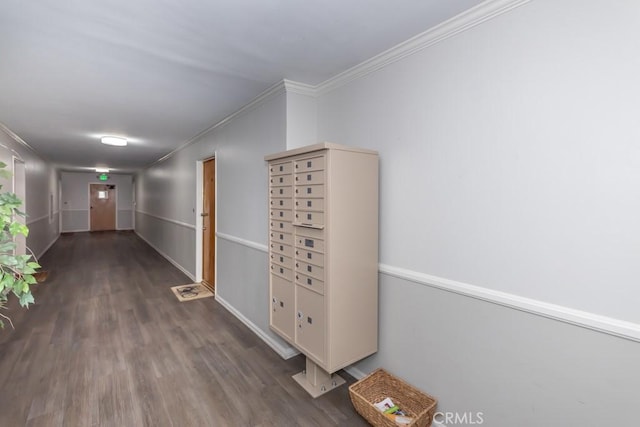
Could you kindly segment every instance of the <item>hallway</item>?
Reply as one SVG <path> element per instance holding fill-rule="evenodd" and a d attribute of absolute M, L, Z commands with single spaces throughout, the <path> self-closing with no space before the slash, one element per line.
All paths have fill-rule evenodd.
<path fill-rule="evenodd" d="M 46 282 L 35 286 L 34 293 L 36 303 L 28 311 L 13 308 L 10 313 L 15 325 L 15 331 L 8 326 L 0 334 L 0 426 L 350 426 L 367 425 L 352 409 L 346 385 L 314 401 L 290 377 L 305 366 L 301 355 L 285 362 L 247 328 L 212 298 L 179 303 L 170 290 L 170 286 L 189 283 L 189 279 L 130 231 L 64 234 L 40 261 L 44 268 L 51 272 Z M 344 374 L 351 384 L 354 378 Z"/>

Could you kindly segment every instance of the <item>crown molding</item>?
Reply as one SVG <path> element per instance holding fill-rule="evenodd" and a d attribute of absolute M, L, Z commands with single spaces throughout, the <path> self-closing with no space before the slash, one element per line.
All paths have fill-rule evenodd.
<path fill-rule="evenodd" d="M 210 132 L 228 123 L 237 117 L 258 106 L 262 103 L 274 96 L 282 93 L 286 93 L 285 84 L 284 80 L 275 84 L 263 92 L 258 96 L 238 110 L 197 134 L 170 152 L 142 169 L 148 169 L 155 165 L 164 161 L 171 157 L 178 152 L 198 141 L 204 136 Z"/>
<path fill-rule="evenodd" d="M 224 125 L 240 115 L 252 109 L 271 97 L 284 92 L 294 93 L 312 97 L 317 97 L 402 59 L 446 39 L 530 2 L 532 0 L 488 0 L 472 8 L 459 14 L 448 20 L 357 65 L 315 86 L 285 79 L 275 84 L 241 108 L 210 127 L 202 131 L 159 159 L 142 169 L 147 169 L 171 157 L 178 152 L 198 141 L 206 134 Z"/>
<path fill-rule="evenodd" d="M 377 55 L 331 78 L 315 87 L 317 96 L 321 95 L 391 64 L 433 45 L 474 27 L 484 22 L 530 2 L 532 0 L 488 0 L 472 8 L 457 15 L 452 18 Z"/>
<path fill-rule="evenodd" d="M 42 159 L 48 162 L 48 161 L 19 136 L 6 126 L 2 123 L 0 123 L 0 130 L 6 134 L 17 143 L 23 146 Z M 19 153 L 13 149 L 3 146 L 5 148 L 11 151 L 21 160 L 23 160 Z"/>
<path fill-rule="evenodd" d="M 317 96 L 317 86 L 310 85 L 285 79 L 283 81 L 285 88 L 288 94 L 289 92 L 307 96 L 313 97 Z"/>

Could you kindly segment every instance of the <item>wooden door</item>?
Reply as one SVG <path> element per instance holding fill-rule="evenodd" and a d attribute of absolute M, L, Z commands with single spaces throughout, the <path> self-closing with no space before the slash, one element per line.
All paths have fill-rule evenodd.
<path fill-rule="evenodd" d="M 115 230 L 116 226 L 115 216 L 116 212 L 115 186 L 106 184 L 90 184 L 90 230 L 94 231 Z"/>
<path fill-rule="evenodd" d="M 203 211 L 201 214 L 203 218 L 203 282 L 213 290 L 215 286 L 215 159 L 207 160 L 203 165 Z"/>

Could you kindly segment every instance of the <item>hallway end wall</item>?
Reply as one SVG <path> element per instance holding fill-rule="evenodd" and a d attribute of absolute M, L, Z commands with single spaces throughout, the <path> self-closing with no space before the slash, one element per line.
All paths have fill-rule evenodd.
<path fill-rule="evenodd" d="M 90 230 L 89 207 L 89 183 L 102 183 L 98 179 L 96 173 L 76 172 L 61 172 L 62 200 L 62 232 L 81 232 Z M 133 188 L 132 175 L 122 174 L 109 174 L 109 180 L 103 183 L 115 185 L 117 194 L 116 213 L 116 230 L 133 230 Z"/>

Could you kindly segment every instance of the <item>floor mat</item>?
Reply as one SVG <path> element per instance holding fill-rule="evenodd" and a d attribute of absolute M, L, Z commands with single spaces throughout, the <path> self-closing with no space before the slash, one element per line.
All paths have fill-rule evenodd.
<path fill-rule="evenodd" d="M 209 297 L 213 297 L 214 295 L 211 291 L 204 286 L 200 284 L 189 284 L 187 285 L 183 285 L 171 287 L 171 289 L 174 294 L 181 302 L 204 298 Z"/>

